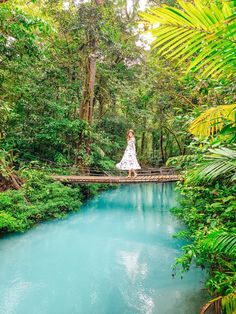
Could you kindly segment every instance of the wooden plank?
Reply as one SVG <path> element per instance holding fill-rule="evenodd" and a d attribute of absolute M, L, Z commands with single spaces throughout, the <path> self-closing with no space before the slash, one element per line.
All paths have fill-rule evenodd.
<path fill-rule="evenodd" d="M 178 181 L 182 178 L 178 175 L 167 175 L 145 176 L 138 176 L 135 178 L 131 177 L 131 178 L 120 176 L 76 176 L 70 175 L 66 176 L 60 175 L 54 175 L 53 174 L 52 179 L 56 181 L 72 183 L 108 183 L 112 184 L 127 183 L 132 183 L 153 182 L 159 182 Z"/>

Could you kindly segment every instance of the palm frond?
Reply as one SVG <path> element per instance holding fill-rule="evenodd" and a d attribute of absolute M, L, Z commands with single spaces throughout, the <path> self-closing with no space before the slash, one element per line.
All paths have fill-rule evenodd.
<path fill-rule="evenodd" d="M 209 149 L 210 154 L 203 154 L 203 161 L 202 159 L 199 165 L 198 165 L 190 171 L 185 179 L 186 182 L 194 184 L 198 184 L 204 182 L 216 180 L 220 178 L 229 180 L 230 181 L 236 181 L 236 151 L 233 146 L 230 148 L 223 147 L 216 149 Z"/>
<path fill-rule="evenodd" d="M 236 314 L 236 293 L 231 293 L 227 295 L 222 297 L 221 304 L 223 309 L 225 309 L 226 313 L 227 314 Z"/>
<path fill-rule="evenodd" d="M 209 2 L 206 6 L 206 0 L 194 0 L 194 4 L 183 0 L 177 0 L 180 9 L 166 5 L 156 8 L 149 9 L 147 12 L 140 13 L 142 20 L 141 22 L 153 27 L 150 31 L 154 38 L 152 45 L 153 49 L 157 49 L 157 52 L 172 60 L 179 59 L 178 64 L 183 64 L 190 63 L 187 72 L 191 70 L 197 71 L 200 70 L 205 77 L 222 78 L 233 76 L 236 70 L 236 57 L 235 53 L 236 37 L 236 23 L 235 4 L 228 1 Z"/>
<path fill-rule="evenodd" d="M 236 121 L 236 104 L 233 104 L 229 105 L 223 105 L 211 108 L 202 113 L 201 115 L 192 121 L 190 125 L 189 130 L 192 134 L 200 138 L 208 137 L 222 130 L 226 123 L 235 123 Z"/>
<path fill-rule="evenodd" d="M 221 308 L 224 310 L 226 314 L 235 314 L 236 312 L 236 293 L 232 292 L 225 296 L 219 296 L 211 300 L 206 304 L 203 306 L 200 312 L 200 314 L 206 314 L 208 310 L 211 306 L 214 306 L 215 310 L 215 313 L 218 314 L 222 313 Z"/>
<path fill-rule="evenodd" d="M 215 231 L 208 235 L 206 239 L 203 242 L 203 248 L 208 252 L 221 254 L 225 256 L 229 256 L 236 257 L 236 232 Z"/>
<path fill-rule="evenodd" d="M 206 162 L 200 168 L 196 176 L 200 179 L 200 180 L 204 178 L 204 179 L 213 180 L 219 177 L 228 176 L 228 178 L 231 178 L 231 181 L 235 180 L 236 166 L 236 150 L 231 148 L 221 147 L 222 148 L 212 149 L 208 149 L 211 153 L 211 155 L 209 155 L 205 156 Z"/>

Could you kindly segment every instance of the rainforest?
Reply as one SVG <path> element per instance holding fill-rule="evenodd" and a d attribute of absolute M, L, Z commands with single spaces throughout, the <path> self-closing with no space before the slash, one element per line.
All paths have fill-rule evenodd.
<path fill-rule="evenodd" d="M 179 298 L 183 307 L 178 314 L 236 314 L 236 87 L 235 83 L 236 65 L 236 2 L 228 0 L 87 0 L 2 0 L 0 5 L 0 249 L 3 254 L 0 264 L 1 294 L 16 287 L 17 275 L 12 275 L 12 268 L 21 266 L 30 246 L 32 256 L 37 255 L 36 231 L 45 228 L 45 236 L 52 240 L 55 230 L 66 233 L 57 244 L 52 241 L 50 245 L 58 245 L 70 234 L 69 242 L 78 241 L 78 261 L 90 254 L 82 245 L 92 240 L 88 233 L 104 237 L 103 231 L 107 229 L 106 239 L 124 238 L 143 244 L 138 249 L 134 245 L 127 247 L 127 242 L 113 243 L 103 251 L 96 250 L 96 238 L 91 244 L 99 259 L 110 269 L 110 276 L 92 278 L 90 268 L 81 285 L 81 301 L 90 291 L 96 301 L 94 291 L 83 290 L 89 282 L 100 285 L 101 292 L 107 289 L 102 285 L 114 275 L 112 284 L 116 284 L 123 275 L 116 270 L 111 254 L 119 256 L 119 266 L 128 261 L 133 265 L 138 263 L 138 256 L 150 270 L 149 281 L 145 283 L 146 290 L 138 300 L 132 295 L 128 301 L 113 293 L 110 300 L 117 300 L 117 311 L 113 309 L 108 296 L 101 297 L 102 303 L 94 308 L 88 299 L 85 303 L 71 303 L 56 295 L 61 305 L 55 308 L 50 297 L 34 312 L 34 296 L 24 305 L 10 293 L 0 304 L 0 313 L 84 314 L 127 313 L 177 314 L 174 308 L 170 308 L 159 299 L 147 294 L 148 289 L 162 289 L 156 286 L 158 274 L 154 264 L 165 269 L 156 252 L 151 255 L 149 245 L 166 253 L 158 241 L 170 242 L 167 275 L 173 277 L 172 297 L 185 292 L 180 279 L 190 275 L 194 268 L 197 281 L 203 273 L 204 298 L 196 298 L 194 307 Z M 133 181 L 116 186 L 106 183 L 73 184 L 56 180 L 52 176 L 88 175 L 125 177 L 128 173 L 117 170 L 116 165 L 121 159 L 126 146 L 128 129 L 135 134 L 137 159 L 141 167 Z M 134 183 L 146 172 L 155 171 L 178 174 L 178 182 Z M 119 289 L 128 296 L 134 282 L 133 272 L 129 284 L 123 280 Z M 18 247 L 14 241 L 31 235 L 33 245 Z M 75 233 L 73 219 L 84 219 Z M 160 221 L 173 231 L 158 229 Z M 137 266 L 143 279 L 145 266 Z M 93 214 L 96 222 L 91 225 L 88 218 Z M 139 254 L 127 254 L 128 250 L 140 250 Z M 64 291 L 70 287 L 64 277 Z M 13 257 L 6 258 L 14 247 Z M 80 262 L 81 269 L 86 268 L 86 263 Z M 119 216 L 113 216 L 119 206 Z M 135 233 L 130 233 L 132 221 Z M 13 283 L 10 289 L 7 284 L 10 279 Z M 122 229 L 130 221 L 129 229 Z M 37 267 L 32 266 L 32 272 L 37 272 Z M 14 277 L 5 278 L 6 272 Z M 86 227 L 86 239 L 82 233 Z M 73 277 L 76 270 L 67 275 Z M 48 301 L 51 306 L 43 307 Z M 63 263 L 59 266 L 63 273 Z M 59 271 L 55 281 L 60 278 Z M 162 239 L 163 234 L 169 239 Z"/>

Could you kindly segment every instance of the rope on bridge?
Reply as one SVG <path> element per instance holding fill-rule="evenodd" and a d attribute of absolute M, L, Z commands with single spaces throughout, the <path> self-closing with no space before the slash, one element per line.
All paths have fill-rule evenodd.
<path fill-rule="evenodd" d="M 98 176 L 127 176 L 127 171 L 123 171 L 118 169 L 103 169 L 96 167 L 86 167 L 82 168 L 75 165 L 64 165 L 66 164 L 60 165 L 51 163 L 50 165 L 48 164 L 43 165 L 46 166 L 50 166 L 53 164 L 52 169 L 53 171 L 53 167 L 55 170 L 61 168 L 68 171 L 71 174 L 77 175 Z M 159 168 L 143 168 L 135 171 L 140 175 L 142 176 L 149 175 L 147 176 L 160 175 L 174 175 L 178 173 L 174 167 L 161 167 Z M 42 165 L 38 164 L 31 163 L 31 167 L 34 168 L 42 168 Z"/>
<path fill-rule="evenodd" d="M 123 181 L 127 175 L 127 171 L 123 171 L 115 168 L 110 169 L 106 169 L 95 167 L 91 167 L 83 166 L 85 167 L 78 166 L 74 164 L 59 164 L 59 163 L 44 159 L 42 159 L 42 164 L 36 162 L 28 161 L 31 165 L 32 168 L 36 168 L 49 167 L 53 170 L 54 169 L 63 169 L 68 175 L 64 175 L 65 180 L 68 179 L 73 177 L 73 181 L 82 180 L 82 176 L 86 182 L 90 176 L 90 180 L 101 180 L 105 181 L 110 178 L 117 181 L 119 176 Z M 171 178 L 175 181 L 178 176 L 178 171 L 173 167 L 161 167 L 157 168 L 149 167 L 143 167 L 139 170 L 137 170 L 139 180 L 138 178 L 136 181 L 142 180 L 144 181 L 157 180 L 157 179 L 165 181 L 165 179 Z M 63 176 L 54 175 L 53 178 L 59 178 L 64 181 Z M 57 173 L 57 171 L 54 172 Z"/>

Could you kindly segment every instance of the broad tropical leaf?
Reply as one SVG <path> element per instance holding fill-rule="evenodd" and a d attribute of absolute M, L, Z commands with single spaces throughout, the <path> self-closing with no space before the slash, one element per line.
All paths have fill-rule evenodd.
<path fill-rule="evenodd" d="M 221 304 L 223 309 L 225 309 L 226 313 L 227 314 L 235 314 L 236 312 L 236 293 L 231 293 L 227 295 L 222 297 Z"/>
<path fill-rule="evenodd" d="M 228 259 L 236 257 L 236 233 L 234 229 L 232 232 L 227 232 L 223 230 L 219 230 L 211 233 L 203 240 L 202 246 L 204 250 L 210 253 L 219 254 L 226 257 Z M 211 300 L 206 304 L 202 307 L 200 314 L 206 314 L 209 308 L 214 305 L 215 309 L 219 309 L 215 312 L 220 313 L 222 308 L 226 314 L 231 314 L 236 313 L 236 292 L 232 292 L 224 296 L 219 296 Z"/>
<path fill-rule="evenodd" d="M 222 148 L 214 149 L 210 149 L 208 150 L 212 153 L 210 155 L 206 156 L 205 157 L 205 163 L 198 168 L 197 168 L 195 172 L 193 172 L 192 180 L 195 181 L 201 181 L 202 179 L 207 180 L 213 180 L 219 177 L 227 177 L 231 179 L 233 182 L 236 178 L 235 176 L 236 172 L 236 151 L 235 149 L 231 149 L 224 147 L 220 147 Z"/>
<path fill-rule="evenodd" d="M 221 231 L 217 231 L 208 235 L 206 239 L 204 240 L 203 247 L 206 251 L 214 253 L 222 254 L 226 256 L 229 256 L 236 257 L 236 232 L 230 232 Z"/>
<path fill-rule="evenodd" d="M 236 45 L 236 25 L 235 2 L 222 0 L 215 2 L 209 1 L 207 5 L 205 0 L 194 0 L 194 3 L 181 0 L 177 0 L 181 9 L 166 5 L 156 8 L 149 9 L 148 12 L 144 12 L 140 14 L 143 23 L 144 23 L 154 28 L 149 30 L 155 38 L 152 44 L 153 49 L 157 49 L 158 53 L 173 60 L 179 60 L 177 64 L 183 64 L 186 68 L 186 62 L 190 64 L 187 69 L 187 72 L 191 70 L 201 70 L 204 77 L 224 78 L 229 77 L 234 75 L 236 71 L 236 57 L 235 53 Z"/>
<path fill-rule="evenodd" d="M 235 314 L 236 312 L 236 293 L 231 293 L 225 296 L 220 296 L 211 300 L 206 304 L 203 307 L 200 312 L 200 314 L 207 314 L 209 308 L 214 305 L 215 311 L 216 314 L 218 314 L 222 313 L 221 308 L 224 310 L 226 314 Z"/>
<path fill-rule="evenodd" d="M 194 135 L 200 138 L 207 137 L 216 133 L 222 130 L 224 126 L 228 123 L 235 123 L 236 121 L 236 104 L 233 104 L 229 105 L 223 105 L 211 108 L 202 113 L 201 115 L 191 122 L 189 129 L 190 132 Z"/>

